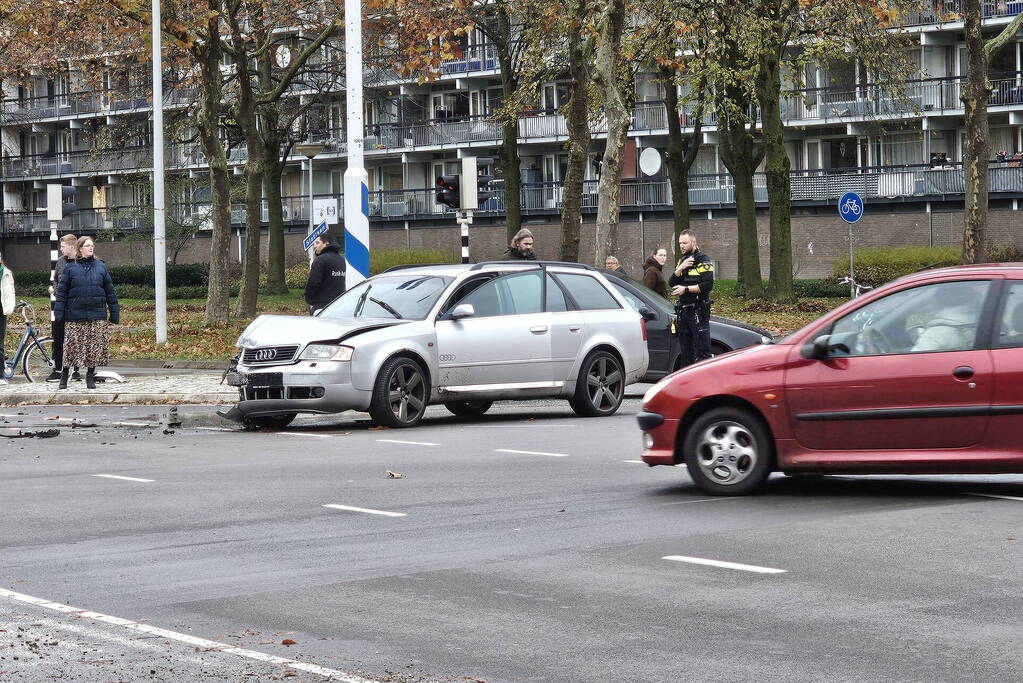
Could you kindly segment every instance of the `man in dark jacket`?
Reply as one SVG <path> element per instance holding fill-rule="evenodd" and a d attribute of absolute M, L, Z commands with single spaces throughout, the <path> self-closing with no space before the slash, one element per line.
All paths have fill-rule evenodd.
<path fill-rule="evenodd" d="M 509 247 L 502 256 L 502 260 L 538 260 L 534 251 L 534 238 L 532 232 L 526 228 L 522 228 L 514 236 Z"/>
<path fill-rule="evenodd" d="M 53 351 L 54 369 L 46 379 L 47 382 L 59 382 L 63 365 L 63 349 L 65 333 L 65 321 L 53 321 L 51 328 L 51 335 L 53 339 Z M 65 267 L 69 260 L 74 260 L 77 237 L 73 234 L 66 234 L 59 240 L 60 256 L 57 260 L 55 265 L 53 287 L 58 286 Z M 80 381 L 81 377 L 76 367 L 71 379 Z"/>
<path fill-rule="evenodd" d="M 331 242 L 329 236 L 325 234 L 316 238 L 313 245 L 316 256 L 312 264 L 304 295 L 309 308 L 310 315 L 323 308 L 345 291 L 345 260 L 340 254 L 340 248 Z"/>
<path fill-rule="evenodd" d="M 678 297 L 676 304 L 676 325 L 681 347 L 681 363 L 683 367 L 711 357 L 709 324 L 711 304 L 710 293 L 713 287 L 714 277 L 713 263 L 698 247 L 695 234 L 686 229 L 679 235 L 680 260 L 668 281 L 672 294 Z"/>

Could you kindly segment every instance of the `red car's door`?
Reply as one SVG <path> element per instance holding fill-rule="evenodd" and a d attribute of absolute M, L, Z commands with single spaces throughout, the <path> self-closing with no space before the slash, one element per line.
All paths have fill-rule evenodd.
<path fill-rule="evenodd" d="M 1017 451 L 1023 459 L 1023 281 L 1007 281 L 1000 313 L 996 317 L 995 332 L 992 339 L 994 367 L 997 374 L 992 405 L 988 443 L 992 448 Z"/>
<path fill-rule="evenodd" d="M 976 348 L 990 286 L 990 280 L 961 280 L 927 284 L 899 291 L 869 302 L 834 322 L 830 331 L 831 356 L 825 359 L 794 362 L 786 372 L 785 393 L 795 437 L 803 447 L 820 450 L 957 449 L 977 444 L 984 438 L 994 387 L 994 369 L 991 350 Z"/>

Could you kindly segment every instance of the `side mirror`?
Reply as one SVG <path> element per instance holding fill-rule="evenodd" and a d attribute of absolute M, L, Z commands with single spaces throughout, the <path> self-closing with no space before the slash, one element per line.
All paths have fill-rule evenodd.
<path fill-rule="evenodd" d="M 830 349 L 830 335 L 825 334 L 817 337 L 808 345 L 808 357 L 815 359 L 825 359 L 829 357 Z"/>
<path fill-rule="evenodd" d="M 473 317 L 475 314 L 474 307 L 470 304 L 459 304 L 451 311 L 448 317 L 453 320 L 459 320 L 464 318 Z"/>
<path fill-rule="evenodd" d="M 644 306 L 645 307 L 640 307 L 638 311 L 644 320 L 648 321 L 652 321 L 657 319 L 657 313 Z"/>

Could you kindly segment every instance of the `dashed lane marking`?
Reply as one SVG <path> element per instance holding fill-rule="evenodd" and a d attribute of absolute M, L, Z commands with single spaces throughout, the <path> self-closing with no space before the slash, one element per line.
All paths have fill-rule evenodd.
<path fill-rule="evenodd" d="M 966 493 L 965 495 L 990 498 L 1009 500 L 1019 501 L 1023 501 L 1023 497 L 1012 496 L 1004 495 L 990 494 L 980 493 Z"/>
<path fill-rule="evenodd" d="M 710 559 L 685 556 L 672 555 L 661 558 L 665 560 L 695 564 L 750 572 L 771 574 L 786 573 L 788 570 L 757 566 Z"/>
<path fill-rule="evenodd" d="M 295 436 L 299 436 L 319 438 L 332 438 L 332 435 L 328 434 L 321 434 L 306 432 L 295 432 L 281 431 L 276 433 L 280 435 Z"/>
<path fill-rule="evenodd" d="M 365 513 L 391 517 L 401 517 L 408 516 L 404 513 L 393 512 L 336 504 L 326 504 L 322 506 L 327 508 Z"/>
<path fill-rule="evenodd" d="M 195 427 L 196 430 L 211 431 L 228 432 L 232 432 L 241 431 L 235 429 L 219 427 L 205 427 L 199 426 L 201 427 Z"/>
<path fill-rule="evenodd" d="M 107 478 L 111 479 L 128 481 L 144 483 L 151 483 L 156 480 L 149 479 L 139 478 L 124 476 L 105 474 L 95 474 L 91 476 L 102 478 Z"/>
<path fill-rule="evenodd" d="M 383 439 L 377 439 L 378 442 L 390 443 L 408 445 L 431 446 L 438 446 L 438 443 L 430 442 L 408 441 L 403 440 Z"/>
<path fill-rule="evenodd" d="M 569 457 L 569 454 L 562 453 L 544 452 L 520 450 L 508 449 L 493 449 L 497 452 L 515 454 L 536 455 L 554 457 Z"/>
<path fill-rule="evenodd" d="M 102 614 L 4 589 L 0 589 L 0 597 L 70 615 L 79 618 L 85 618 L 161 638 L 184 643 L 203 650 L 222 652 L 258 661 L 280 665 L 348 683 L 372 683 L 369 680 L 356 675 L 310 663 L 295 660 L 237 647 L 228 644 L 184 634 L 118 617 Z"/>

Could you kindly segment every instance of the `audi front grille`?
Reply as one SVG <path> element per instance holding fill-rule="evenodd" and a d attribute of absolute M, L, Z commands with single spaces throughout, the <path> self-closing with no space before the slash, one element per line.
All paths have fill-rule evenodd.
<path fill-rule="evenodd" d="M 290 362 L 294 359 L 299 349 L 299 345 L 290 345 L 288 346 L 276 346 L 270 347 L 248 348 L 244 349 L 242 360 L 243 364 L 249 366 L 272 365 Z"/>

